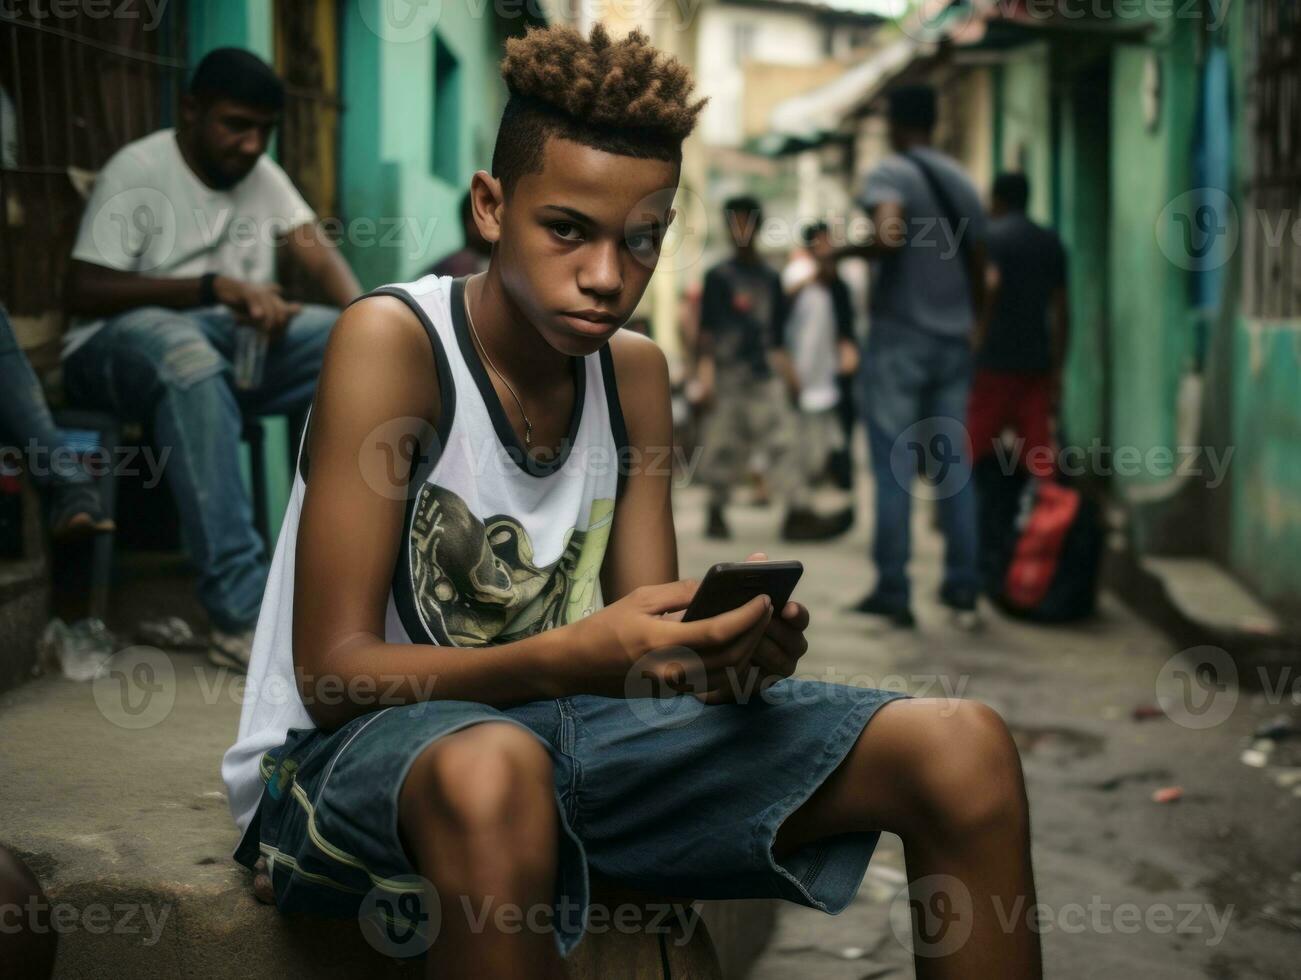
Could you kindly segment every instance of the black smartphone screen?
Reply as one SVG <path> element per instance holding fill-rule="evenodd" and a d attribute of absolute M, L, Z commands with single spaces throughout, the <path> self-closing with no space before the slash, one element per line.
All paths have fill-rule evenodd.
<path fill-rule="evenodd" d="M 718 563 L 709 569 L 690 605 L 683 616 L 683 622 L 707 618 L 735 609 L 759 595 L 766 594 L 771 598 L 775 609 L 780 609 L 789 599 L 803 571 L 802 563 L 794 560 Z"/>

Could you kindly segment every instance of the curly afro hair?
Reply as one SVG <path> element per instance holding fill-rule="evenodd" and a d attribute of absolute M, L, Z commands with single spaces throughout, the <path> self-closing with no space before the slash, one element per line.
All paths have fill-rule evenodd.
<path fill-rule="evenodd" d="M 501 71 L 510 94 L 502 116 L 492 160 L 492 171 L 508 192 L 523 174 L 541 172 L 546 139 L 559 136 L 603 151 L 638 158 L 681 162 L 681 143 L 690 134 L 707 99 L 691 100 L 692 76 L 684 65 L 653 47 L 645 33 L 635 29 L 619 41 L 613 41 L 603 25 L 597 23 L 587 38 L 569 26 L 531 27 L 524 36 L 507 40 Z"/>

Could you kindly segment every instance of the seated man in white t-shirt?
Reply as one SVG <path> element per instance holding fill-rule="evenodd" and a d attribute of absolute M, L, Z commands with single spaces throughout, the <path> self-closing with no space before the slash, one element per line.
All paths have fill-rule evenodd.
<path fill-rule="evenodd" d="M 200 598 L 211 620 L 213 661 L 244 667 L 266 580 L 267 560 L 240 475 L 239 442 L 243 414 L 289 414 L 297 427 L 313 396 L 326 340 L 339 312 L 336 308 L 292 303 L 275 282 L 277 250 L 283 246 L 337 307 L 359 294 L 359 284 L 341 255 L 319 233 L 316 216 L 281 168 L 264 153 L 283 106 L 284 88 L 269 66 L 247 51 L 226 48 L 208 53 L 194 72 L 177 129 L 162 130 L 120 149 L 101 170 L 81 224 L 69 271 L 67 306 L 74 319 L 62 349 L 66 391 L 74 403 L 153 423 L 155 439 L 167 456 L 163 467 L 180 513 L 183 541 L 198 570 Z M 260 369 L 247 354 L 264 348 Z"/>

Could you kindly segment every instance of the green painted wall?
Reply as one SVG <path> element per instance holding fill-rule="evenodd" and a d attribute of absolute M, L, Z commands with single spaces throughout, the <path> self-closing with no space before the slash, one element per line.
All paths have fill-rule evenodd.
<path fill-rule="evenodd" d="M 344 219 L 362 232 L 371 227 L 357 222 L 374 221 L 374 235 L 352 235 L 345 250 L 365 287 L 414 278 L 441 256 L 461 245 L 458 202 L 476 168 L 487 169 L 506 91 L 496 68 L 502 52 L 498 21 L 490 16 L 475 16 L 475 5 L 444 4 L 436 25 L 437 35 L 458 61 L 460 97 L 459 172 L 454 182 L 435 176 L 433 168 L 436 36 L 416 31 L 410 40 L 383 39 L 374 29 L 384 0 L 359 0 L 344 7 L 343 92 L 348 109 L 344 119 L 342 174 L 342 210 Z"/>
<path fill-rule="evenodd" d="M 249 49 L 270 63 L 274 58 L 272 0 L 196 0 L 187 7 L 190 60 L 193 65 L 208 51 L 216 47 L 231 46 Z"/>
<path fill-rule="evenodd" d="M 1028 209 L 1030 216 L 1041 223 L 1051 220 L 1052 150 L 1049 137 L 1051 129 L 1049 65 L 1050 47 L 1045 43 L 1022 47 L 1005 63 L 997 78 L 1000 111 L 995 113 L 996 137 L 1002 140 L 996 156 L 997 170 L 1023 170 L 1031 183 L 1031 198 Z"/>
<path fill-rule="evenodd" d="M 1109 358 L 1109 234 L 1108 230 L 1110 157 L 1108 140 L 1110 104 L 1105 83 L 1062 94 L 1058 108 L 1061 124 L 1057 171 L 1060 205 L 1057 228 L 1067 248 L 1071 328 L 1062 396 L 1060 437 L 1064 445 L 1087 446 L 1108 441 L 1106 406 L 1106 368 Z M 1094 69 L 1094 78 L 1106 69 L 1105 63 Z"/>
<path fill-rule="evenodd" d="M 1245 317 L 1235 295 L 1234 315 L 1222 319 L 1230 323 L 1232 362 L 1222 374 L 1230 379 L 1232 387 L 1230 433 L 1235 454 L 1229 471 L 1231 490 L 1228 559 L 1233 570 L 1267 600 L 1301 614 L 1301 319 L 1265 321 Z M 1243 189 L 1249 170 L 1250 133 L 1247 127 L 1245 63 L 1240 42 L 1231 49 L 1236 101 L 1237 192 L 1235 198 L 1240 216 L 1247 216 L 1247 204 Z M 1245 37 L 1244 4 L 1236 4 L 1230 13 L 1229 37 L 1241 40 Z"/>
<path fill-rule="evenodd" d="M 1231 464 L 1232 505 L 1230 562 L 1233 569 L 1267 599 L 1301 612 L 1301 322 L 1261 322 L 1239 317 L 1235 324 L 1233 407 L 1234 454 Z"/>
<path fill-rule="evenodd" d="M 1163 47 L 1128 45 L 1116 47 L 1112 63 L 1111 167 L 1110 258 L 1111 439 L 1116 450 L 1146 454 L 1155 447 L 1174 446 L 1176 393 L 1193 346 L 1188 326 L 1186 272 L 1168 259 L 1156 242 L 1157 220 L 1166 204 L 1189 187 L 1189 167 L 1196 74 L 1187 52 L 1192 48 L 1177 37 Z M 1143 91 L 1148 59 L 1160 59 L 1163 101 L 1155 125 L 1149 125 L 1139 93 Z M 1121 483 L 1153 483 L 1166 475 L 1143 473 L 1115 478 Z"/>

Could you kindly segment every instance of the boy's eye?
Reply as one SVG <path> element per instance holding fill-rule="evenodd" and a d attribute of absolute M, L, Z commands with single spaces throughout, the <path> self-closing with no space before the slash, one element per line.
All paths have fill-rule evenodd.
<path fill-rule="evenodd" d="M 652 254 L 657 250 L 659 243 L 657 235 L 651 232 L 647 232 L 632 235 L 627 238 L 627 245 L 632 252 L 640 254 Z"/>
<path fill-rule="evenodd" d="M 549 227 L 557 237 L 567 241 L 578 241 L 581 237 L 581 231 L 578 226 L 570 222 L 553 222 Z"/>

